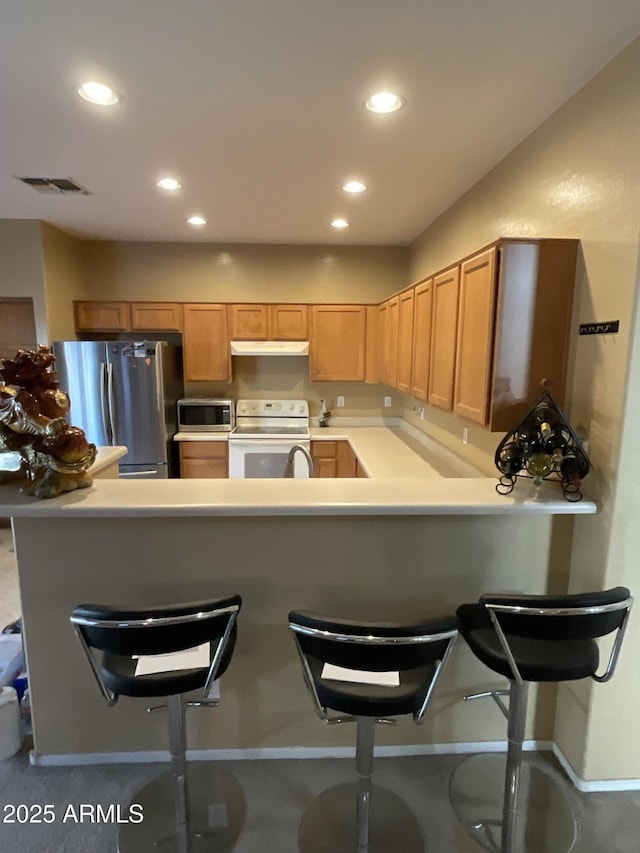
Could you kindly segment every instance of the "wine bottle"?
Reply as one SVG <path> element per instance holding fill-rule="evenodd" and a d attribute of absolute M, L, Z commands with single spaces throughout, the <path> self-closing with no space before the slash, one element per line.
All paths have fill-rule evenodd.
<path fill-rule="evenodd" d="M 547 437 L 543 444 L 544 450 L 551 455 L 557 464 L 561 463 L 564 453 L 568 446 L 569 434 L 566 430 L 562 428 L 562 425 L 557 423 L 553 425 L 551 433 Z"/>
<path fill-rule="evenodd" d="M 582 480 L 588 472 L 588 467 L 587 462 L 582 453 L 576 448 L 570 447 L 565 453 L 560 463 L 560 472 L 564 480 L 569 482 Z"/>
<path fill-rule="evenodd" d="M 517 430 L 515 436 L 515 442 L 522 450 L 526 456 L 530 456 L 541 448 L 541 439 L 539 431 L 536 425 L 525 421 Z"/>
<path fill-rule="evenodd" d="M 557 413 L 545 402 L 540 402 L 533 412 L 533 420 L 535 424 L 540 425 L 544 423 L 552 423 L 557 420 Z"/>
<path fill-rule="evenodd" d="M 500 453 L 498 465 L 499 470 L 508 477 L 514 477 L 522 468 L 524 464 L 524 457 L 522 449 L 513 442 L 509 442 Z"/>
<path fill-rule="evenodd" d="M 553 469 L 553 461 L 552 457 L 545 453 L 539 452 L 531 456 L 527 464 L 527 469 L 534 481 L 534 485 L 539 486 L 545 477 L 552 473 Z"/>

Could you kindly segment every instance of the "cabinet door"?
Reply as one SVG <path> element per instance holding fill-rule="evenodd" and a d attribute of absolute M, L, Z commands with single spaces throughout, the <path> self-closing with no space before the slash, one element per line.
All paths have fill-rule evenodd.
<path fill-rule="evenodd" d="M 337 477 L 342 478 L 349 478 L 357 476 L 357 462 L 356 457 L 348 441 L 341 440 L 337 442 Z"/>
<path fill-rule="evenodd" d="M 397 348 L 397 379 L 396 386 L 399 391 L 410 394 L 411 386 L 412 362 L 413 327 L 414 323 L 414 289 L 412 288 L 399 294 Z"/>
<path fill-rule="evenodd" d="M 446 410 L 452 410 L 455 369 L 456 339 L 459 287 L 459 267 L 457 266 L 433 278 L 433 313 L 430 370 L 429 375 L 429 402 Z"/>
<path fill-rule="evenodd" d="M 180 478 L 227 478 L 227 441 L 215 442 L 180 442 Z"/>
<path fill-rule="evenodd" d="M 275 304 L 269 306 L 269 325 L 270 331 L 269 336 L 271 340 L 308 340 L 308 306 L 293 304 Z"/>
<path fill-rule="evenodd" d="M 269 336 L 268 319 L 268 306 L 256 304 L 233 304 L 229 306 L 230 312 L 230 340 L 267 340 Z"/>
<path fill-rule="evenodd" d="M 364 381 L 365 376 L 366 318 L 366 306 L 330 305 L 312 306 L 310 346 L 310 377 L 312 381 Z"/>
<path fill-rule="evenodd" d="M 388 300 L 387 327 L 387 372 L 384 382 L 395 389 L 397 382 L 398 348 L 399 304 L 399 297 L 395 296 Z"/>
<path fill-rule="evenodd" d="M 186 381 L 230 381 L 231 377 L 230 351 L 228 338 L 227 317 L 227 306 L 223 304 L 192 304 L 184 304 L 184 334 L 183 338 L 184 354 L 184 377 Z"/>
<path fill-rule="evenodd" d="M 74 301 L 75 328 L 79 331 L 128 331 L 129 317 L 128 306 L 126 302 L 94 302 Z"/>
<path fill-rule="evenodd" d="M 378 382 L 382 383 L 386 383 L 389 370 L 388 364 L 389 354 L 388 321 L 388 300 L 379 305 L 378 310 L 378 358 Z"/>
<path fill-rule="evenodd" d="M 150 331 L 154 330 L 163 331 L 182 331 L 182 305 L 178 303 L 135 303 L 130 303 L 130 326 L 132 330 Z"/>
<path fill-rule="evenodd" d="M 430 279 L 417 285 L 414 290 L 414 315 L 412 361 L 411 395 L 427 401 L 431 342 L 432 299 L 433 289 L 433 281 Z"/>
<path fill-rule="evenodd" d="M 493 248 L 461 264 L 455 381 L 454 412 L 483 425 L 487 423 L 488 415 L 495 313 L 496 285 L 495 264 L 496 250 Z"/>

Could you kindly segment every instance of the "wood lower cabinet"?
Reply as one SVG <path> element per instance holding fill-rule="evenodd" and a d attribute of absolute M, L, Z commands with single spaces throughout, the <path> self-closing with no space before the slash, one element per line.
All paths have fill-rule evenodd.
<path fill-rule="evenodd" d="M 365 381 L 366 347 L 366 317 L 367 305 L 314 305 L 311 310 L 310 359 L 310 377 L 312 381 Z"/>
<path fill-rule="evenodd" d="M 76 330 L 89 332 L 98 331 L 127 331 L 129 327 L 129 306 L 127 302 L 110 302 L 74 301 L 74 317 Z"/>
<path fill-rule="evenodd" d="M 228 478 L 228 441 L 199 441 L 180 441 L 180 478 Z"/>
<path fill-rule="evenodd" d="M 496 274 L 496 249 L 495 247 L 461 264 L 454 393 L 453 411 L 483 425 L 487 422 L 492 363 L 497 282 Z"/>
<path fill-rule="evenodd" d="M 311 454 L 314 461 L 314 476 L 321 478 L 349 478 L 359 476 L 357 472 L 357 459 L 348 441 L 344 440 L 312 440 L 311 445 Z"/>
<path fill-rule="evenodd" d="M 414 301 L 415 293 L 413 288 L 402 292 L 399 296 L 397 338 L 397 362 L 396 387 L 400 392 L 410 393 L 411 388 L 414 315 Z"/>
<path fill-rule="evenodd" d="M 433 282 L 433 312 L 428 401 L 434 405 L 450 411 L 453 405 L 453 396 L 455 373 L 455 358 L 456 350 L 460 268 L 456 266 L 434 277 Z"/>
<path fill-rule="evenodd" d="M 182 303 L 157 303 L 145 302 L 143 303 L 129 303 L 130 317 L 130 329 L 144 331 L 182 331 L 183 325 L 182 318 L 183 314 Z"/>
<path fill-rule="evenodd" d="M 431 337 L 433 280 L 430 279 L 415 286 L 414 291 L 414 320 L 412 340 L 412 364 L 410 393 L 415 397 L 424 400 L 428 398 Z"/>
<path fill-rule="evenodd" d="M 226 304 L 192 303 L 184 305 L 184 335 L 183 339 L 184 357 L 184 377 L 186 381 L 231 381 L 231 367 Z"/>

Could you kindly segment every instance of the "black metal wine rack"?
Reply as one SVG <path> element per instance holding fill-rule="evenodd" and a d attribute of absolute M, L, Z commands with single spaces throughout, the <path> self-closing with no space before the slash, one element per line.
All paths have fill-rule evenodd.
<path fill-rule="evenodd" d="M 504 437 L 496 449 L 495 463 L 501 475 L 495 491 L 505 496 L 512 492 L 518 478 L 533 479 L 537 486 L 544 480 L 560 482 L 564 496 L 569 501 L 575 502 L 582 499 L 581 484 L 590 469 L 589 458 L 582 444 L 550 391 L 546 388 L 522 420 Z"/>

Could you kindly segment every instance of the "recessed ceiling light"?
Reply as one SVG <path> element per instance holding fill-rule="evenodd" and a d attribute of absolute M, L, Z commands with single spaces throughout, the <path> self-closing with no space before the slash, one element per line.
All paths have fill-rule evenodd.
<path fill-rule="evenodd" d="M 94 81 L 88 81 L 79 86 L 78 93 L 82 98 L 94 104 L 107 106 L 116 104 L 120 99 L 119 93 L 107 85 Z"/>
<path fill-rule="evenodd" d="M 394 93 L 387 91 L 381 91 L 371 96 L 366 104 L 367 109 L 376 113 L 390 113 L 398 110 L 404 105 L 405 101 L 402 97 Z"/>
<path fill-rule="evenodd" d="M 163 189 L 168 190 L 177 190 L 181 188 L 181 184 L 174 178 L 169 177 L 165 177 L 156 182 L 156 186 Z"/>
<path fill-rule="evenodd" d="M 196 226 L 202 226 L 207 224 L 207 220 L 203 217 L 199 215 L 194 215 L 189 217 L 187 221 L 190 224 Z"/>
<path fill-rule="evenodd" d="M 350 180 L 344 184 L 342 188 L 345 192 L 349 193 L 354 194 L 360 193 L 365 191 L 367 187 L 362 181 L 356 180 Z"/>
<path fill-rule="evenodd" d="M 336 218 L 331 222 L 331 226 L 337 229 L 344 229 L 349 227 L 349 222 L 342 218 Z"/>

